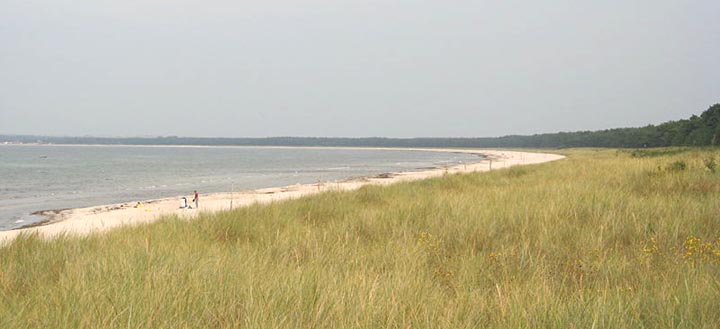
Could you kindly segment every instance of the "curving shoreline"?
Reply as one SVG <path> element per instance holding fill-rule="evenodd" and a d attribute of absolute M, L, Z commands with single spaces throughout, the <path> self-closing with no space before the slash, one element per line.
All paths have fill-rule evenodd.
<path fill-rule="evenodd" d="M 479 154 L 487 157 L 481 161 L 442 168 L 405 172 L 387 173 L 366 177 L 352 178 L 335 182 L 321 182 L 313 184 L 304 184 L 240 191 L 232 193 L 225 192 L 200 195 L 200 209 L 178 209 L 180 196 L 150 200 L 142 202 L 143 206 L 135 209 L 133 204 L 127 203 L 48 211 L 48 218 L 31 226 L 8 231 L 0 231 L 0 245 L 5 244 L 21 234 L 36 233 L 43 237 L 50 238 L 60 234 L 83 235 L 107 230 L 124 225 L 148 223 L 168 215 L 177 215 L 182 218 L 193 218 L 200 212 L 216 212 L 230 209 L 232 199 L 233 208 L 250 205 L 256 203 L 267 203 L 297 198 L 325 191 L 336 190 L 346 191 L 354 190 L 366 185 L 386 185 L 398 182 L 418 180 L 442 175 L 446 173 L 462 173 L 488 171 L 492 162 L 492 169 L 499 169 L 517 165 L 526 165 L 558 160 L 565 157 L 554 154 L 510 151 L 463 149 L 381 148 L 359 148 L 313 147 L 331 149 L 366 149 L 381 150 L 386 149 L 397 150 Z"/>

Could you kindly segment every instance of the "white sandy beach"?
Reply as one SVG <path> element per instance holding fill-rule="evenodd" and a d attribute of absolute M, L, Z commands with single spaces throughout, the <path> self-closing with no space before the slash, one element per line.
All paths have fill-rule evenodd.
<path fill-rule="evenodd" d="M 163 216 L 172 215 L 189 218 L 197 216 L 198 212 L 213 212 L 229 210 L 232 204 L 234 208 L 250 205 L 256 203 L 266 203 L 297 198 L 329 190 L 354 190 L 366 185 L 386 185 L 398 182 L 417 180 L 440 176 L 446 173 L 459 173 L 478 172 L 499 169 L 519 165 L 535 164 L 562 159 L 563 156 L 554 154 L 493 150 L 447 149 L 405 149 L 438 152 L 457 152 L 483 154 L 488 158 L 478 162 L 431 170 L 393 173 L 334 182 L 322 182 L 315 184 L 309 184 L 241 191 L 233 193 L 200 194 L 200 209 L 180 209 L 180 196 L 142 202 L 142 207 L 136 208 L 134 203 L 115 204 L 82 208 L 63 210 L 50 218 L 48 224 L 27 228 L 0 232 L 0 245 L 8 242 L 20 234 L 36 232 L 44 237 L 51 237 L 61 234 L 86 234 L 108 230 L 123 225 L 149 223 Z"/>

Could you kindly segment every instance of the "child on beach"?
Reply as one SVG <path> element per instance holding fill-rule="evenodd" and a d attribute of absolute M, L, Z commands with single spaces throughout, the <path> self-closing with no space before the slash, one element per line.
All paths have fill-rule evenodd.
<path fill-rule="evenodd" d="M 195 189 L 194 193 L 194 197 L 192 201 L 195 202 L 196 209 L 199 209 L 199 195 L 197 191 Z"/>

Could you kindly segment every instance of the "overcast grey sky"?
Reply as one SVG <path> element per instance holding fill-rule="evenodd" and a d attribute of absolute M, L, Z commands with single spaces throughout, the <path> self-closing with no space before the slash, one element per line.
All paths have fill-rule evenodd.
<path fill-rule="evenodd" d="M 250 137 L 275 136 L 376 136 L 399 137 L 432 136 L 490 136 L 598 129 L 659 123 L 699 114 L 720 99 L 720 0 L 489 1 L 297 0 L 264 1 L 76 0 L 0 0 L 0 134 L 127 136 L 156 135 Z"/>

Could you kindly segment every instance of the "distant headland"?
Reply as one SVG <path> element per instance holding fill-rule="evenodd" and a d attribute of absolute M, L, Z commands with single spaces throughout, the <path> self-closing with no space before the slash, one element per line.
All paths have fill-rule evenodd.
<path fill-rule="evenodd" d="M 720 144 L 720 104 L 715 104 L 698 116 L 694 115 L 687 119 L 666 122 L 662 124 L 631 128 L 620 128 L 592 131 L 563 132 L 529 135 L 512 135 L 500 137 L 458 138 L 391 138 L 375 137 L 353 138 L 316 137 L 227 138 L 162 136 L 158 137 L 68 137 L 25 135 L 0 135 L 0 144 L 39 144 L 120 145 L 198 145 L 221 146 L 324 146 L 347 147 L 385 147 L 462 148 L 549 148 L 594 147 L 633 148 L 679 146 L 708 146 Z"/>

